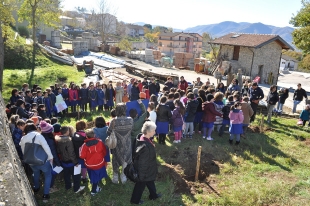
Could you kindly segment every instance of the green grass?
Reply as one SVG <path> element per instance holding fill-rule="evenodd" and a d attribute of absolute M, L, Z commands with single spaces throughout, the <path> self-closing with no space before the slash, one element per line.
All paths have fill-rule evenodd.
<path fill-rule="evenodd" d="M 146 205 L 170 205 L 174 206 L 185 205 L 307 205 L 310 199 L 310 170 L 309 147 L 310 143 L 309 132 L 310 128 L 296 126 L 296 120 L 277 117 L 273 119 L 272 126 L 265 125 L 266 131 L 262 133 L 255 133 L 249 132 L 246 139 L 241 139 L 241 144 L 237 146 L 228 144 L 228 134 L 218 138 L 216 131 L 213 135 L 215 140 L 211 142 L 202 139 L 197 133 L 192 140 L 186 139 L 180 144 L 172 144 L 173 139 L 171 136 L 166 146 L 156 144 L 158 167 L 159 172 L 156 184 L 157 190 L 164 195 L 161 199 L 154 201 L 148 201 L 148 192 L 146 188 L 142 197 Z M 61 190 L 52 194 L 49 203 L 45 204 L 40 200 L 41 195 L 36 196 L 40 205 L 129 205 L 130 198 L 134 185 L 131 181 L 123 185 L 116 185 L 111 182 L 112 168 L 110 163 L 108 167 L 109 178 L 102 181 L 103 192 L 94 197 L 90 196 L 91 185 L 87 183 L 87 190 L 82 194 L 76 195 L 71 191 L 65 191 L 63 182 L 57 179 L 57 187 Z M 194 178 L 197 159 L 196 158 L 198 146 L 202 146 L 202 151 L 199 182 L 193 182 Z M 84 121 L 91 121 L 96 115 L 103 115 L 108 121 L 110 117 L 107 111 L 83 117 Z M 74 125 L 77 120 L 73 118 L 69 119 L 61 119 L 63 125 L 67 124 Z M 252 126 L 257 126 L 257 122 Z"/>
<path fill-rule="evenodd" d="M 8 101 L 11 95 L 11 90 L 14 88 L 21 89 L 22 83 L 30 83 L 30 85 L 36 84 L 40 85 L 42 89 L 48 88 L 50 85 L 54 85 L 56 83 L 68 83 L 72 81 L 78 83 L 82 82 L 85 75 L 85 72 L 78 72 L 75 67 L 63 65 L 56 64 L 48 60 L 48 66 L 42 67 L 36 67 L 33 77 L 31 79 L 31 69 L 4 69 L 4 82 L 3 97 L 6 102 Z"/>

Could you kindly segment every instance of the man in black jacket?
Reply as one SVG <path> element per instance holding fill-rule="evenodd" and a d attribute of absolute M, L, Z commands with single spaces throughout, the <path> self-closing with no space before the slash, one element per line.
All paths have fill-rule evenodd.
<path fill-rule="evenodd" d="M 255 119 L 257 108 L 260 100 L 264 98 L 264 94 L 262 90 L 258 85 L 256 82 L 254 82 L 251 87 L 249 92 L 250 96 L 251 107 L 252 107 L 254 113 L 251 118 L 250 122 L 253 122 Z"/>
<path fill-rule="evenodd" d="M 296 108 L 299 103 L 303 100 L 303 98 L 304 96 L 307 100 L 307 95 L 306 91 L 302 88 L 301 89 L 301 85 L 299 82 L 297 86 L 298 87 L 295 91 L 294 93 L 293 100 L 294 100 L 292 113 L 296 113 Z"/>
<path fill-rule="evenodd" d="M 148 85 L 149 91 L 150 96 L 154 94 L 155 95 L 157 96 L 158 92 L 157 91 L 157 86 L 158 88 L 156 81 L 155 83 L 155 79 L 156 78 L 152 77 L 150 79 L 150 84 Z"/>

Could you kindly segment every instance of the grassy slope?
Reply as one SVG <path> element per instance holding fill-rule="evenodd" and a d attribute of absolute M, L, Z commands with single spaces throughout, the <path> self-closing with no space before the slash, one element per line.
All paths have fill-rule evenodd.
<path fill-rule="evenodd" d="M 310 161 L 308 157 L 310 138 L 308 140 L 309 129 L 295 126 L 296 121 L 291 119 L 275 118 L 273 122 L 273 129 L 268 129 L 264 134 L 254 133 L 249 133 L 247 140 L 242 138 L 240 146 L 230 146 L 227 141 L 228 133 L 221 138 L 214 134 L 215 141 L 211 142 L 202 140 L 200 135 L 195 135 L 193 140 L 185 139 L 181 144 L 172 145 L 172 137 L 167 146 L 156 145 L 159 167 L 158 181 L 156 181 L 157 190 L 165 195 L 159 201 L 145 201 L 146 205 L 264 205 L 306 205 L 310 198 L 310 174 L 309 167 Z M 90 197 L 90 183 L 84 193 L 77 195 L 70 191 L 65 191 L 63 182 L 57 180 L 57 187 L 61 190 L 51 195 L 48 205 L 128 205 L 134 184 L 129 182 L 124 185 L 112 185 L 111 178 L 102 181 L 103 191 L 95 197 Z M 203 177 L 199 183 L 189 182 L 181 179 L 193 180 L 196 163 L 197 148 L 200 144 L 202 148 L 201 168 L 206 174 L 207 178 Z M 64 119 L 62 124 L 75 124 L 76 119 Z M 142 199 L 147 200 L 148 195 L 147 188 L 143 195 Z M 88 121 L 95 117 L 98 113 L 83 119 Z M 112 177 L 111 165 L 108 166 L 109 177 Z M 38 201 L 40 205 L 45 205 L 40 200 L 40 195 L 38 195 Z M 109 120 L 109 113 L 101 114 Z"/>

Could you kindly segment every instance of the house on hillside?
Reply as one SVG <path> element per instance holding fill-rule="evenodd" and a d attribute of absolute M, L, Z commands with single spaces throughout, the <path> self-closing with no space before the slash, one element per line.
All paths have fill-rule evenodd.
<path fill-rule="evenodd" d="M 126 27 L 125 32 L 127 36 L 135 37 L 144 36 L 144 30 L 143 26 L 136 25 L 130 24 L 126 24 Z"/>
<path fill-rule="evenodd" d="M 280 70 L 291 70 L 296 71 L 298 68 L 298 62 L 295 58 L 288 56 L 284 54 L 283 53 L 281 57 Z"/>
<path fill-rule="evenodd" d="M 199 57 L 202 50 L 202 36 L 197 33 L 193 33 L 173 32 L 168 32 L 164 31 L 166 32 L 161 32 L 159 35 L 158 44 L 158 48 L 161 52 L 166 54 L 168 56 L 172 56 L 177 52 L 183 52 L 192 53 Z"/>
<path fill-rule="evenodd" d="M 248 76 L 252 79 L 258 76 L 260 77 L 260 83 L 277 84 L 279 69 L 281 61 L 281 55 L 282 49 L 288 50 L 289 49 L 294 50 L 294 48 L 290 45 L 278 35 L 264 34 L 255 34 L 235 33 L 231 33 L 213 40 L 208 43 L 220 45 L 220 49 L 218 54 L 217 63 L 214 63 L 220 65 L 222 61 L 229 61 L 233 71 L 235 73 L 240 69 L 242 69 L 243 74 Z"/>

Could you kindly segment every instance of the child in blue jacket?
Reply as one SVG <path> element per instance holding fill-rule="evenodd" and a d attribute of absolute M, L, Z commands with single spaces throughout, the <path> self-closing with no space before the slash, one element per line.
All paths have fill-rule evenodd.
<path fill-rule="evenodd" d="M 103 111 L 104 101 L 105 95 L 102 89 L 102 85 L 99 84 L 97 88 L 97 97 L 98 111 Z"/>
<path fill-rule="evenodd" d="M 21 148 L 21 146 L 19 144 L 21 139 L 23 135 L 23 131 L 26 125 L 25 121 L 23 119 L 19 119 L 16 123 L 16 126 L 13 131 L 12 134 L 13 141 L 19 157 L 21 161 L 22 159 L 23 161 L 23 154 Z"/>
<path fill-rule="evenodd" d="M 301 113 L 299 118 L 303 121 L 303 125 L 304 127 L 307 121 L 309 122 L 308 126 L 310 126 L 309 118 L 310 112 L 310 105 L 306 105 L 306 107 Z"/>

